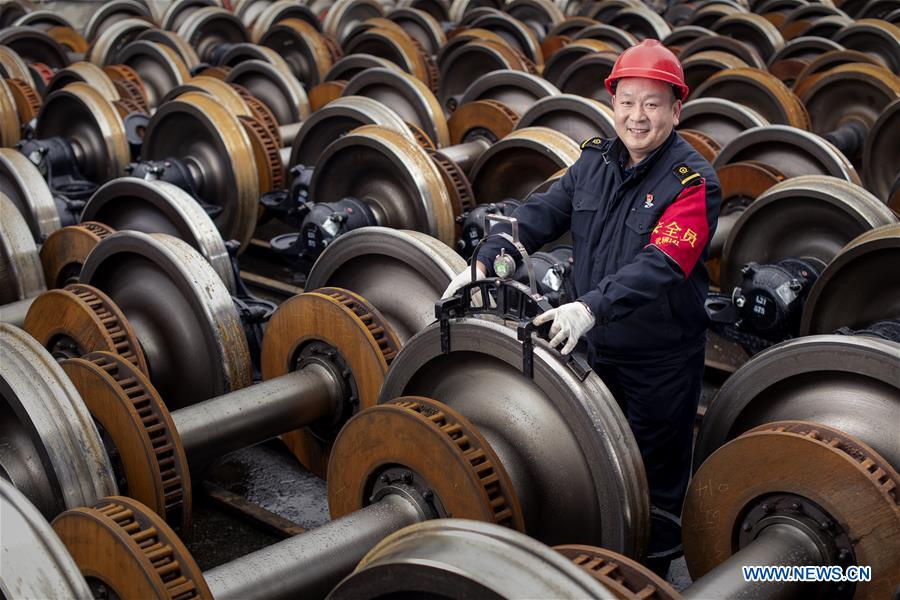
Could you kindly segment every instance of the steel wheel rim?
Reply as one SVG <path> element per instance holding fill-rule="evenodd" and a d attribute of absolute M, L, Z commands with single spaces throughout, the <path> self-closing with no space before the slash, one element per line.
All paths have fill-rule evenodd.
<path fill-rule="evenodd" d="M 724 247 L 721 268 L 722 288 L 729 291 L 740 283 L 740 268 L 748 262 L 769 263 L 786 258 L 812 257 L 827 265 L 846 244 L 859 235 L 875 227 L 896 222 L 896 217 L 878 199 L 859 186 L 833 177 L 813 175 L 790 178 L 773 186 L 757 198 L 743 213 L 735 224 Z M 797 223 L 804 224 L 798 231 Z"/>
<path fill-rule="evenodd" d="M 293 142 L 289 166 L 301 165 L 316 166 L 326 148 L 337 139 L 360 126 L 372 124 L 386 127 L 406 137 L 411 141 L 416 141 L 406 123 L 392 110 L 382 103 L 364 96 L 343 96 L 331 102 L 316 112 L 303 123 Z"/>
<path fill-rule="evenodd" d="M 788 177 L 812 174 L 831 175 L 855 183 L 859 183 L 859 178 L 850 161 L 833 146 L 818 135 L 783 125 L 771 125 L 746 130 L 722 148 L 712 166 L 717 169 L 726 164 L 747 160 L 756 160 L 775 166 Z"/>
<path fill-rule="evenodd" d="M 206 260 L 185 242 L 164 234 L 147 234 L 135 231 L 122 231 L 102 240 L 88 257 L 82 269 L 80 281 L 101 289 L 119 306 L 134 329 L 146 355 L 152 381 L 170 409 L 179 408 L 244 387 L 250 383 L 250 358 L 241 323 L 231 298 L 220 278 Z M 192 357 L 210 356 L 209 369 L 202 369 Z"/>
<path fill-rule="evenodd" d="M 203 177 L 201 192 L 204 201 L 220 206 L 223 210 L 214 221 L 225 239 L 237 238 L 243 248 L 248 244 L 255 228 L 258 197 L 259 193 L 255 161 L 251 151 L 250 141 L 236 117 L 221 107 L 216 99 L 199 92 L 188 92 L 177 99 L 165 103 L 157 110 L 146 129 L 142 149 L 143 158 L 150 160 L 162 160 L 174 157 L 193 165 Z"/>
<path fill-rule="evenodd" d="M 48 186 L 37 168 L 29 160 L 16 150 L 4 148 L 0 148 L 0 191 L 10 199 L 24 218 L 35 242 L 39 243 L 61 226 L 57 208 Z"/>
<path fill-rule="evenodd" d="M 463 318 L 454 321 L 451 354 L 440 353 L 440 324 L 432 324 L 407 342 L 393 363 L 383 386 L 379 404 L 404 395 L 423 395 L 445 403 L 461 412 L 477 426 L 497 453 L 515 481 L 538 474 L 544 493 L 559 498 L 552 490 L 559 488 L 552 483 L 556 478 L 545 465 L 548 457 L 516 455 L 530 445 L 529 453 L 553 429 L 567 430 L 563 437 L 557 431 L 551 438 L 562 442 L 550 452 L 561 451 L 563 439 L 572 444 L 567 449 L 567 486 L 578 486 L 579 523 L 563 524 L 565 512 L 560 505 L 551 532 L 530 527 L 526 519 L 526 532 L 549 543 L 558 538 L 593 543 L 624 553 L 641 554 L 649 510 L 642 463 L 628 425 L 611 395 L 597 376 L 593 374 L 580 383 L 542 342 L 537 342 L 534 351 L 534 381 L 524 384 L 521 373 L 521 347 L 514 330 L 503 325 L 478 319 Z M 476 364 L 487 365 L 493 377 L 503 379 L 495 391 L 502 398 L 509 393 L 532 400 L 527 403 L 484 403 L 484 395 L 465 390 L 473 387 L 471 373 Z M 553 503 L 550 498 L 535 498 L 532 491 L 516 489 L 521 501 L 534 507 Z M 522 412 L 523 421 L 501 415 L 504 407 Z M 444 366 L 429 371 L 429 377 L 417 377 L 421 367 L 427 364 Z M 532 475 L 525 475 L 520 469 L 530 459 Z M 453 374 L 454 365 L 470 376 Z M 611 517 L 602 528 L 601 514 Z M 498 431 L 507 431 L 507 436 L 499 436 Z M 594 514 L 586 515 L 590 506 Z"/>
<path fill-rule="evenodd" d="M 570 94 L 562 94 L 538 100 L 522 117 L 516 125 L 516 130 L 534 126 L 545 127 L 564 134 L 577 143 L 591 137 L 614 137 L 615 131 L 612 109 L 597 101 Z"/>
<path fill-rule="evenodd" d="M 370 18 L 383 16 L 382 6 L 375 0 L 338 0 L 329 9 L 323 23 L 323 31 L 334 39 L 341 45 L 354 27 Z"/>
<path fill-rule="evenodd" d="M 885 319 L 900 319 L 900 281 L 896 276 L 893 267 L 900 263 L 900 225 L 894 223 L 868 231 L 847 244 L 829 264 L 816 281 L 805 303 L 800 328 L 800 335 L 832 333 L 841 327 L 861 328 L 874 322 Z"/>
<path fill-rule="evenodd" d="M 324 250 L 311 269 L 306 284 L 308 291 L 324 287 L 338 287 L 356 292 L 371 302 L 383 315 L 402 343 L 434 321 L 433 306 L 454 276 L 465 268 L 465 261 L 448 246 L 431 237 L 417 232 L 379 227 L 366 227 L 341 236 Z M 395 290 L 401 285 L 404 293 L 398 297 Z M 385 281 L 393 282 L 386 287 Z"/>
<path fill-rule="evenodd" d="M 610 52 L 603 52 L 584 56 L 575 61 L 561 75 L 557 85 L 561 92 L 578 95 L 596 100 L 608 106 L 612 107 L 612 99 L 605 87 L 597 83 L 608 77 L 617 58 L 615 54 Z"/>
<path fill-rule="evenodd" d="M 119 0 L 102 5 L 94 14 L 84 28 L 84 37 L 88 42 L 92 42 L 112 25 L 125 19 L 136 17 L 143 17 L 150 21 L 151 16 L 145 5 L 135 0 Z"/>
<path fill-rule="evenodd" d="M 561 168 L 571 166 L 580 157 L 580 149 L 577 143 L 564 135 L 543 127 L 532 127 L 517 130 L 493 145 L 480 156 L 472 168 L 471 176 L 472 188 L 478 204 L 497 202 L 508 198 L 522 199 L 533 189 Z"/>
<path fill-rule="evenodd" d="M 471 83 L 460 100 L 460 104 L 479 100 L 492 99 L 503 103 L 520 115 L 523 114 L 539 100 L 561 94 L 554 85 L 542 78 L 532 74 L 513 70 L 504 70 L 486 73 Z"/>
<path fill-rule="evenodd" d="M 5 304 L 35 296 L 46 289 L 42 268 L 37 248 L 25 221 L 11 200 L 0 191 L 0 212 L 2 219 L 0 226 L 0 281 L 3 285 L 0 291 L 0 304 Z"/>
<path fill-rule="evenodd" d="M 435 97 L 425 84 L 412 76 L 394 69 L 375 68 L 363 71 L 350 80 L 342 93 L 342 96 L 364 96 L 380 102 L 389 107 L 403 119 L 420 127 L 438 148 L 449 145 L 449 132 L 445 118 Z"/>
<path fill-rule="evenodd" d="M 438 170 L 426 153 L 416 144 L 400 134 L 376 125 L 368 125 L 360 128 L 329 145 L 319 160 L 310 187 L 310 196 L 320 202 L 336 201 L 348 196 L 361 198 L 377 213 L 381 225 L 430 233 L 448 245 L 454 243 L 455 234 L 452 207 L 448 193 Z M 340 176 L 352 167 L 358 176 L 352 179 Z M 367 160 L 370 166 L 366 178 L 360 173 Z"/>
<path fill-rule="evenodd" d="M 231 293 L 235 292 L 235 283 L 230 258 L 221 236 L 210 218 L 191 196 L 176 186 L 163 181 L 124 177 L 109 182 L 97 190 L 85 206 L 81 217 L 81 221 L 98 221 L 117 230 L 132 230 L 147 233 L 164 233 L 183 240 L 205 257 Z"/>
<path fill-rule="evenodd" d="M 98 92 L 84 83 L 76 82 L 49 96 L 44 103 L 38 116 L 35 135 L 39 140 L 57 136 L 65 138 L 82 152 L 83 159 L 79 163 L 80 170 L 89 181 L 101 182 L 120 176 L 130 160 L 130 153 L 123 123 L 116 109 Z"/>
<path fill-rule="evenodd" d="M 140 34 L 136 39 L 140 41 L 150 41 L 167 47 L 175 51 L 182 60 L 188 69 L 192 69 L 200 64 L 200 60 L 195 50 L 177 34 L 172 31 L 168 31 L 157 29 L 148 29 Z"/>
<path fill-rule="evenodd" d="M 4 460 L 4 478 L 19 480 L 15 485 L 48 520 L 65 509 L 89 504 L 100 498 L 117 492 L 112 469 L 95 425 L 76 390 L 54 358 L 30 336 L 20 329 L 0 322 L 0 345 L 4 358 L 0 363 L 0 387 L 4 399 L 3 438 L 11 441 L 6 451 L 15 451 L 17 445 L 38 458 L 41 465 L 28 474 L 30 481 L 19 479 L 25 473 L 15 470 L 11 463 Z M 28 425 L 21 431 L 24 422 Z"/>
<path fill-rule="evenodd" d="M 93 597 L 86 581 L 65 547 L 45 518 L 28 499 L 5 480 L 0 477 L 0 517 L 4 524 L 5 534 L 0 545 L 6 571 L 20 575 L 4 581 L 2 592 L 8 597 L 17 598 L 38 598 L 48 594 L 52 597 L 85 599 Z"/>
<path fill-rule="evenodd" d="M 551 597 L 612 599 L 616 597 L 599 582 L 561 555 L 538 541 L 502 526 L 461 519 L 439 519 L 407 527 L 385 538 L 364 557 L 355 571 L 339 584 L 332 594 L 335 599 L 372 598 L 400 594 L 441 595 L 442 591 L 452 589 L 461 596 L 495 599 L 521 597 Z M 505 577 L 496 577 L 499 572 L 504 572 Z"/>
<path fill-rule="evenodd" d="M 190 79 L 190 74 L 186 65 L 175 52 L 168 48 L 156 43 L 144 40 L 136 40 L 124 48 L 116 57 L 117 62 L 129 66 L 140 76 L 147 94 L 148 104 L 152 107 L 158 107 L 169 92 L 173 89 L 183 84 Z"/>
<path fill-rule="evenodd" d="M 754 357 L 731 376 L 722 387 L 705 415 L 694 453 L 694 470 L 718 448 L 741 433 L 757 425 L 778 420 L 814 420 L 837 428 L 867 443 L 894 465 L 900 459 L 891 425 L 890 416 L 900 411 L 897 399 L 900 395 L 896 378 L 896 365 L 900 355 L 900 346 L 893 342 L 860 336 L 814 335 L 776 345 Z"/>
<path fill-rule="evenodd" d="M 867 185 L 873 192 L 885 202 L 889 202 L 891 194 L 891 187 L 900 169 L 900 154 L 896 150 L 896 140 L 900 138 L 900 100 L 894 102 L 885 109 L 872 128 L 867 139 L 863 156 L 864 173 Z M 894 206 L 895 210 L 900 211 L 900 206 Z"/>

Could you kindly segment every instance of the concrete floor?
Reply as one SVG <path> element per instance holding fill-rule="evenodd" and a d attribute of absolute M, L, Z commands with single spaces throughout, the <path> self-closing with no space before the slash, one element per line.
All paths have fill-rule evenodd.
<path fill-rule="evenodd" d="M 273 513 L 307 529 L 321 526 L 329 520 L 326 483 L 302 468 L 280 440 L 274 439 L 261 444 L 226 455 L 213 464 L 203 476 L 204 480 L 235 494 Z M 206 570 L 277 542 L 282 539 L 204 499 L 203 490 L 195 491 L 194 517 L 190 533 L 185 542 L 201 569 Z M 672 586 L 681 591 L 692 583 L 683 557 L 672 563 L 667 579 Z M 701 395 L 701 406 L 707 407 L 719 389 L 717 378 L 712 376 L 713 381 L 704 382 Z"/>
<path fill-rule="evenodd" d="M 307 529 L 316 528 L 329 520 L 325 482 L 304 470 L 280 442 L 272 441 L 225 456 L 207 472 L 207 480 Z M 206 570 L 277 542 L 281 539 L 199 497 L 195 502 L 194 517 L 190 533 L 185 542 L 202 570 Z M 668 580 L 679 591 L 691 583 L 683 558 L 673 562 Z"/>

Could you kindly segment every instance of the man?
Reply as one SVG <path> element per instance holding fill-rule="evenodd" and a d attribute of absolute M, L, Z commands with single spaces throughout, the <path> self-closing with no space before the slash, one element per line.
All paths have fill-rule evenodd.
<path fill-rule="evenodd" d="M 579 299 L 537 317 L 536 324 L 552 320 L 550 344 L 568 354 L 585 335 L 591 364 L 623 407 L 641 451 L 649 481 L 652 510 L 649 564 L 664 575 L 670 560 L 680 554 L 680 512 L 690 473 L 692 433 L 702 382 L 707 315 L 703 305 L 709 288 L 705 261 L 718 216 L 721 194 L 713 167 L 674 131 L 687 90 L 678 58 L 656 40 L 647 40 L 622 52 L 605 84 L 612 97 L 617 138 L 609 140 L 597 138 L 585 140 L 581 157 L 546 193 L 534 195 L 512 215 L 518 220 L 520 240 L 529 254 L 571 229 L 574 249 L 573 275 Z M 516 250 L 498 235 L 486 241 L 476 258 L 479 279 L 493 273 L 493 259 L 502 249 L 518 258 Z M 445 295 L 450 295 L 470 278 L 468 270 L 453 280 Z"/>

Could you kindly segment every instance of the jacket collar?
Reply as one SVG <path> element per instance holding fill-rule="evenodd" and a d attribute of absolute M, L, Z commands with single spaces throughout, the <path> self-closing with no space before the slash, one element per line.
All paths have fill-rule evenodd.
<path fill-rule="evenodd" d="M 674 127 L 669 136 L 660 146 L 655 149 L 639 163 L 627 169 L 635 171 L 638 176 L 647 171 L 656 161 L 674 142 L 676 138 Z M 618 165 L 623 172 L 627 172 L 625 165 L 629 157 L 627 149 L 619 137 L 615 137 L 604 153 L 604 159 L 608 162 L 613 162 Z"/>

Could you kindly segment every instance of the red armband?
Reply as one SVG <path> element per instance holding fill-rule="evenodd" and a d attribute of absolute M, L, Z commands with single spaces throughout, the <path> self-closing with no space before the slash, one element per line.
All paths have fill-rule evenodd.
<path fill-rule="evenodd" d="M 652 232 L 649 245 L 655 246 L 677 263 L 686 278 L 690 274 L 705 247 L 709 237 L 709 228 L 706 212 L 706 190 L 705 179 L 701 179 L 698 185 L 690 185 L 684 188 L 680 195 L 664 212 Z"/>

